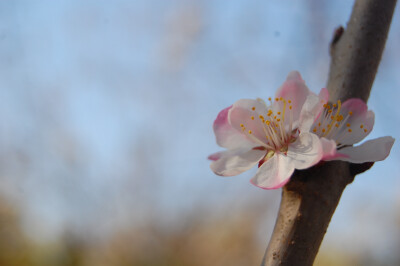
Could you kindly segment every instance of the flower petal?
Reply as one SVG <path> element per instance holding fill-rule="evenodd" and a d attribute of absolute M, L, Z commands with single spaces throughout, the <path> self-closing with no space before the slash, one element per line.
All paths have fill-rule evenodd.
<path fill-rule="evenodd" d="M 373 127 L 374 123 L 374 113 L 371 111 L 369 111 L 367 106 L 361 99 L 353 98 L 346 101 L 342 104 L 340 113 L 345 117 L 349 116 L 345 122 L 348 126 L 344 126 L 341 131 L 337 134 L 335 138 L 336 142 L 347 145 L 351 145 L 359 142 L 367 136 L 371 131 Z M 351 132 L 348 132 L 350 128 Z"/>
<path fill-rule="evenodd" d="M 335 141 L 324 138 L 321 138 L 320 140 L 322 147 L 323 152 L 323 156 L 321 160 L 327 161 L 331 160 L 335 160 L 337 158 L 341 156 L 337 154 L 337 150 L 336 148 L 337 146 Z"/>
<path fill-rule="evenodd" d="M 209 167 L 213 170 L 215 174 L 223 176 L 232 176 L 237 175 L 251 168 L 259 162 L 265 155 L 265 151 L 259 150 L 239 149 L 234 150 L 229 150 L 218 154 L 219 158 L 211 163 Z"/>
<path fill-rule="evenodd" d="M 292 102 L 289 104 L 293 107 L 291 111 L 293 116 L 293 121 L 297 121 L 299 119 L 299 115 L 302 107 L 307 97 L 310 93 L 310 91 L 306 85 L 299 72 L 295 71 L 291 71 L 288 76 L 286 80 L 281 87 L 277 90 L 276 97 L 278 98 L 283 97 L 286 101 L 290 100 Z M 277 108 L 278 109 L 282 109 L 281 107 Z"/>
<path fill-rule="evenodd" d="M 228 113 L 232 106 L 231 106 L 222 110 L 218 115 L 213 125 L 213 129 L 216 137 L 216 141 L 219 146 L 230 149 L 234 149 L 244 147 L 251 147 L 253 144 L 245 136 L 242 132 L 235 129 L 229 124 L 228 117 Z"/>
<path fill-rule="evenodd" d="M 290 163 L 297 169 L 305 169 L 310 167 L 316 164 L 322 159 L 323 153 L 322 146 L 319 137 L 313 134 L 307 132 L 305 133 L 301 133 L 295 142 L 290 144 L 287 153 L 287 160 L 290 160 Z"/>
<path fill-rule="evenodd" d="M 263 164 L 261 166 L 254 177 L 249 181 L 254 185 L 263 189 L 276 189 L 281 187 L 285 185 L 289 181 L 290 177 L 294 171 L 294 167 L 290 160 L 288 161 L 286 156 L 281 154 L 277 153 Z"/>
<path fill-rule="evenodd" d="M 263 143 L 265 143 L 265 133 L 263 128 L 264 124 L 260 116 L 266 117 L 267 113 L 267 107 L 264 102 L 258 100 L 246 99 L 241 99 L 235 103 L 229 111 L 228 116 L 228 120 L 231 126 L 236 130 L 246 136 L 249 143 L 254 146 L 256 145 L 260 146 Z M 249 136 L 249 131 L 251 131 L 251 136 Z"/>
<path fill-rule="evenodd" d="M 329 94 L 328 90 L 326 88 L 322 88 L 318 96 L 318 98 L 314 93 L 310 92 L 310 93 L 306 100 L 306 101 L 303 106 L 300 115 L 300 123 L 299 128 L 300 132 L 306 132 L 310 131 L 310 129 L 319 117 L 323 112 L 324 108 L 323 105 L 327 103 L 328 102 Z"/>
<path fill-rule="evenodd" d="M 380 161 L 384 160 L 389 154 L 394 142 L 394 138 L 390 137 L 391 136 L 383 137 L 371 140 L 365 142 L 359 146 L 353 147 L 346 147 L 338 150 L 338 154 L 342 156 L 335 160 L 349 161 L 347 162 L 358 163 L 371 162 Z"/>

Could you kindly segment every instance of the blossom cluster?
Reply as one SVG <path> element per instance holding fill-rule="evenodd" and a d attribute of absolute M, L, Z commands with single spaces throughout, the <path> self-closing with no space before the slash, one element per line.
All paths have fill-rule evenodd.
<path fill-rule="evenodd" d="M 323 88 L 318 95 L 310 91 L 298 71 L 292 71 L 288 76 L 286 80 L 276 93 L 275 98 L 269 98 L 267 103 L 261 99 L 241 99 L 219 113 L 213 125 L 217 144 L 227 150 L 210 155 L 208 159 L 212 160 L 210 167 L 217 175 L 226 176 L 237 175 L 257 165 L 258 170 L 255 176 L 251 179 L 251 183 L 263 189 L 276 189 L 286 185 L 295 169 L 306 169 L 322 161 L 339 160 L 355 163 L 373 162 L 383 160 L 389 155 L 394 139 L 388 136 L 367 141 L 359 146 L 353 147 L 352 145 L 361 141 L 371 132 L 374 124 L 374 114 L 361 99 L 350 99 L 343 102 L 339 101 L 330 104 L 328 90 Z"/>

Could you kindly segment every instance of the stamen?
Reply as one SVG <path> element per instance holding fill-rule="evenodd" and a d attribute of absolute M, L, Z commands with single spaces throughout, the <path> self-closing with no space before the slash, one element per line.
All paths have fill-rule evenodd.
<path fill-rule="evenodd" d="M 252 109 L 254 112 L 256 108 L 254 107 L 252 107 Z"/>
<path fill-rule="evenodd" d="M 251 119 L 254 120 L 254 116 L 251 116 Z"/>

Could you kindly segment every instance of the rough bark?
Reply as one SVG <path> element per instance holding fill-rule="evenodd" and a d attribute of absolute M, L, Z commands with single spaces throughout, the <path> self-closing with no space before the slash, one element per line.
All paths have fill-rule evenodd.
<path fill-rule="evenodd" d="M 307 170 L 295 172 L 290 181 L 283 189 L 281 203 L 278 216 L 272 236 L 261 265 L 312 265 L 316 256 L 331 219 L 345 187 L 354 180 L 355 175 L 369 169 L 373 163 L 356 165 L 338 161 L 333 161 L 320 164 Z M 334 102 L 339 99 L 343 101 L 349 98 L 360 98 L 367 102 L 379 64 L 385 44 L 393 13 L 397 0 L 356 0 L 351 16 L 346 29 L 338 28 L 335 32 L 331 45 L 331 61 L 329 77 L 327 87 L 331 95 L 330 100 Z"/>

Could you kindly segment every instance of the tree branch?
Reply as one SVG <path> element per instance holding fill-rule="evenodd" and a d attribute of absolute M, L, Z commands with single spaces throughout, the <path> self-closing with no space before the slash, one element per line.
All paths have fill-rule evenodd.
<path fill-rule="evenodd" d="M 334 161 L 320 164 L 310 169 L 302 171 L 296 171 L 287 185 L 283 188 L 281 203 L 278 216 L 272 236 L 261 265 L 312 265 L 333 214 L 336 208 L 345 187 L 354 180 L 355 175 L 369 169 L 373 164 L 363 164 L 359 165 L 338 161 Z M 334 102 L 339 99 L 343 100 L 356 97 L 367 101 L 380 61 L 385 44 L 393 13 L 397 0 L 356 0 L 346 31 L 339 27 L 335 32 L 331 45 L 331 61 L 329 77 L 327 87 L 331 95 L 330 99 Z"/>

